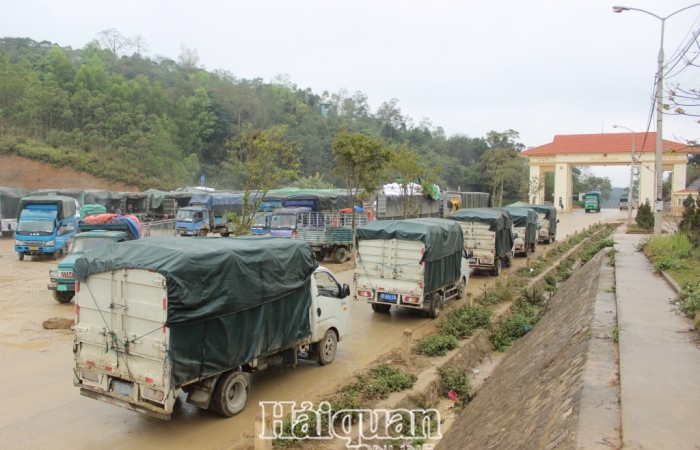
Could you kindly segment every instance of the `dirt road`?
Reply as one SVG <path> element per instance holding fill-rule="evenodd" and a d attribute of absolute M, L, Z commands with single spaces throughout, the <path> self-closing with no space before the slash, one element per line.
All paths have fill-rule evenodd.
<path fill-rule="evenodd" d="M 5 449 L 24 448 L 138 448 L 165 447 L 172 449 L 187 448 L 229 448 L 241 443 L 246 436 L 252 437 L 254 416 L 259 412 L 258 401 L 302 400 L 343 382 L 351 373 L 398 344 L 404 329 L 426 329 L 431 320 L 406 310 L 392 310 L 391 314 L 374 314 L 367 303 L 352 302 L 350 337 L 340 343 L 336 360 L 324 368 L 310 362 L 301 362 L 295 370 L 290 367 L 272 367 L 251 377 L 251 393 L 245 410 L 234 418 L 224 419 L 179 400 L 172 421 L 165 422 L 82 397 L 72 383 L 73 356 L 71 331 L 43 330 L 40 323 L 51 317 L 73 318 L 73 303 L 57 304 L 46 287 L 49 268 L 56 262 L 49 260 L 19 261 L 13 250 L 14 239 L 0 239 L 0 332 L 0 399 L 0 447 Z M 605 210 L 599 214 L 585 214 L 581 211 L 560 216 L 558 239 L 599 221 L 615 221 L 625 217 L 616 210 Z M 486 275 L 473 275 L 467 289 L 475 292 L 493 278 Z M 353 271 L 345 270 L 336 274 L 341 282 L 351 284 Z M 333 271 L 340 266 L 327 264 Z"/>

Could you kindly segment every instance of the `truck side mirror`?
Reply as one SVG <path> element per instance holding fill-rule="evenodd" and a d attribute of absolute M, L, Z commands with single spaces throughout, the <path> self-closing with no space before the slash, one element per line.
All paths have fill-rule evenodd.
<path fill-rule="evenodd" d="M 350 288 L 348 284 L 343 284 L 342 287 L 342 298 L 346 298 L 346 297 L 350 296 Z"/>

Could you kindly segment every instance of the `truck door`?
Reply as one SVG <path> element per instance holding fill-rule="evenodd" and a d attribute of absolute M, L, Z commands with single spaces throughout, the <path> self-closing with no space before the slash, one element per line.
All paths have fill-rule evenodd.
<path fill-rule="evenodd" d="M 329 272 L 322 271 L 318 271 L 314 273 L 316 285 L 316 309 L 314 312 L 316 319 L 316 324 L 314 333 L 314 337 L 321 338 L 327 329 L 334 327 L 338 330 L 339 338 L 344 338 L 348 334 L 350 312 L 349 309 L 349 297 L 342 298 L 342 287 L 337 281 Z"/>

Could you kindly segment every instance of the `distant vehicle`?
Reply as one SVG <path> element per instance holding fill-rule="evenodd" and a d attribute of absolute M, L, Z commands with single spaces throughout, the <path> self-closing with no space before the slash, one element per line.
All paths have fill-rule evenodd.
<path fill-rule="evenodd" d="M 551 205 L 541 204 L 531 204 L 523 202 L 516 202 L 507 206 L 512 207 L 520 207 L 529 208 L 535 210 L 538 215 L 538 243 L 550 244 L 556 240 L 557 226 L 559 222 L 557 218 L 557 208 Z"/>
<path fill-rule="evenodd" d="M 389 312 L 392 306 L 421 310 L 434 320 L 438 317 L 446 300 L 462 297 L 469 278 L 469 262 L 464 258 L 462 230 L 456 222 L 443 219 L 424 218 L 418 219 L 371 221 L 357 229 L 358 245 L 356 255 L 357 264 L 354 274 L 354 294 L 356 299 L 366 299 L 375 312 Z"/>
<path fill-rule="evenodd" d="M 210 194 L 196 194 L 190 198 L 188 207 L 180 208 L 177 213 L 176 222 L 176 226 L 177 234 L 181 236 L 205 236 L 209 233 L 218 233 L 223 237 L 228 237 L 230 233 L 227 220 L 225 214 L 231 212 L 240 212 L 242 194 L 218 193 Z"/>
<path fill-rule="evenodd" d="M 187 402 L 226 417 L 233 416 L 244 409 L 249 393 L 249 374 L 278 364 L 296 365 L 299 358 L 311 359 L 323 366 L 332 363 L 336 356 L 338 342 L 347 337 L 350 317 L 348 285 L 341 285 L 330 271 L 319 267 L 309 246 L 300 241 L 259 237 L 241 237 L 234 239 L 195 239 L 185 243 L 178 237 L 155 237 L 121 244 L 108 244 L 89 253 L 75 262 L 74 275 L 79 284 L 76 294 L 73 380 L 81 395 L 165 420 L 170 419 L 180 390 L 187 393 Z"/>
<path fill-rule="evenodd" d="M 294 238 L 297 234 L 297 213 L 312 212 L 311 207 L 290 207 L 278 209 L 273 213 L 269 231 L 271 236 L 276 237 Z"/>
<path fill-rule="evenodd" d="M 251 227 L 251 234 L 256 235 L 265 235 L 270 233 L 270 229 L 273 213 L 269 212 L 265 213 L 259 213 L 256 218 Z"/>
<path fill-rule="evenodd" d="M 601 205 L 602 197 L 601 192 L 597 191 L 590 191 L 585 194 L 584 201 L 584 207 L 586 213 L 593 212 L 601 212 Z"/>
<path fill-rule="evenodd" d="M 630 203 L 628 195 L 622 195 L 619 200 L 619 208 L 620 210 L 627 209 L 630 207 L 633 209 L 637 208 L 636 207 L 636 201 L 634 198 Z"/>
<path fill-rule="evenodd" d="M 307 242 L 314 252 L 318 261 L 322 261 L 327 258 L 332 258 L 334 262 L 340 264 L 349 259 L 354 250 L 352 227 L 352 213 L 338 212 L 303 212 L 297 214 L 296 238 Z M 355 229 L 368 222 L 368 214 L 359 212 L 355 217 Z"/>
<path fill-rule="evenodd" d="M 533 208 L 507 206 L 503 208 L 511 214 L 513 221 L 514 242 L 514 253 L 527 256 L 528 251 L 535 252 L 538 239 L 539 219 L 537 212 Z"/>
<path fill-rule="evenodd" d="M 513 222 L 511 215 L 507 210 L 492 208 L 474 208 L 470 209 L 462 209 L 449 216 L 450 220 L 457 221 L 461 227 L 464 237 L 464 250 L 470 254 L 469 263 L 473 269 L 488 271 L 493 276 L 499 276 L 503 267 L 510 268 L 514 255 L 514 245 Z"/>
<path fill-rule="evenodd" d="M 90 224 L 80 223 L 80 229 L 85 231 L 77 234 L 72 238 L 70 248 L 70 255 L 49 270 L 50 283 L 48 285 L 48 290 L 52 291 L 53 299 L 60 303 L 66 303 L 72 300 L 75 294 L 75 280 L 73 276 L 73 267 L 76 260 L 87 253 L 109 243 L 118 243 L 138 239 L 139 235 L 134 233 L 125 222 L 109 224 Z"/>
<path fill-rule="evenodd" d="M 30 196 L 21 199 L 19 205 L 20 213 L 16 233 L 15 250 L 18 254 L 20 260 L 29 255 L 48 255 L 55 259 L 66 252 L 65 242 L 79 231 L 76 216 L 75 200 L 71 197 L 61 196 Z"/>

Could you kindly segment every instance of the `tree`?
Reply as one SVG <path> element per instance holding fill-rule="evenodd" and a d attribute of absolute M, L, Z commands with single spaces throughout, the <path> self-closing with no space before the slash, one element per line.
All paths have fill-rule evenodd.
<path fill-rule="evenodd" d="M 240 140 L 227 143 L 230 153 L 229 164 L 235 168 L 243 193 L 243 204 L 242 213 L 238 218 L 233 234 L 238 236 L 248 234 L 255 219 L 255 214 L 268 191 L 279 186 L 284 182 L 297 177 L 300 164 L 298 157 L 300 150 L 297 144 L 287 141 L 285 137 L 287 130 L 287 125 L 276 126 L 266 129 L 254 129 L 249 123 L 243 130 Z"/>
<path fill-rule="evenodd" d="M 98 40 L 102 46 L 110 50 L 117 57 L 120 50 L 130 48 L 132 45 L 131 40 L 127 38 L 114 28 L 100 31 L 97 36 Z"/>
<path fill-rule="evenodd" d="M 319 174 L 318 172 L 313 176 L 303 177 L 291 183 L 290 183 L 289 187 L 293 188 L 302 189 L 333 189 L 336 187 L 331 183 L 323 180 L 323 174 Z"/>
<path fill-rule="evenodd" d="M 690 241 L 695 248 L 700 247 L 700 191 L 699 189 L 697 198 L 693 198 L 693 196 L 689 194 L 687 198 L 683 201 L 683 205 L 685 208 L 680 222 L 678 228 L 679 231 L 687 234 Z"/>
<path fill-rule="evenodd" d="M 495 204 L 498 197 L 498 207 L 502 206 L 503 193 L 506 188 L 516 188 L 518 191 L 526 179 L 526 172 L 527 168 L 525 160 L 519 157 L 515 149 L 511 148 L 499 148 L 494 150 L 490 150 L 484 153 L 481 158 L 481 162 L 482 172 L 488 185 L 492 188 L 492 194 Z"/>
<path fill-rule="evenodd" d="M 184 72 L 189 74 L 195 69 L 196 69 L 199 63 L 199 57 L 197 49 L 189 49 L 183 44 L 181 44 L 180 54 L 178 57 L 178 63 L 181 68 Z"/>
<path fill-rule="evenodd" d="M 532 176 L 529 181 L 528 186 L 528 197 L 531 201 L 532 204 L 536 204 L 539 193 L 545 190 L 546 181 L 546 177 L 545 172 L 541 172 L 539 176 Z"/>
<path fill-rule="evenodd" d="M 356 203 L 361 188 L 363 197 L 367 198 L 374 192 L 378 190 L 387 176 L 386 170 L 392 162 L 393 153 L 380 139 L 360 133 L 351 133 L 343 129 L 333 138 L 332 149 L 335 158 L 336 166 L 334 170 L 337 175 L 344 178 L 352 204 Z M 353 242 L 355 242 L 355 211 L 353 207 L 352 225 L 353 235 Z"/>
<path fill-rule="evenodd" d="M 145 39 L 141 34 L 137 34 L 137 35 L 131 38 L 131 42 L 132 46 L 136 48 L 136 52 L 140 57 L 144 53 L 148 52 L 149 46 L 145 40 Z"/>
<path fill-rule="evenodd" d="M 409 149 L 407 143 L 400 146 L 392 146 L 391 149 L 394 153 L 390 167 L 390 171 L 395 176 L 401 192 L 402 207 L 404 219 L 417 216 L 419 212 L 420 205 L 417 202 L 421 195 L 427 195 L 434 184 L 435 180 L 435 170 L 415 152 Z"/>

